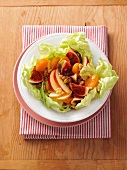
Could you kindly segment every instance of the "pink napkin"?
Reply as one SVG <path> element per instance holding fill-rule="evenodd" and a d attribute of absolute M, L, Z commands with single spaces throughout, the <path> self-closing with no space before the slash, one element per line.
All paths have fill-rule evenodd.
<path fill-rule="evenodd" d="M 110 109 L 110 100 L 109 100 L 101 111 L 93 118 L 86 122 L 82 123 L 82 124 L 70 127 L 55 127 L 51 126 L 41 123 L 33 118 L 21 107 L 20 126 L 20 131 L 19 133 L 24 136 L 25 139 L 55 139 L 76 138 L 110 138 L 111 136 L 111 130 Z M 39 38 L 45 35 L 53 33 L 59 33 L 64 32 L 68 33 L 79 32 L 86 32 L 86 37 L 95 42 L 98 46 L 105 54 L 108 57 L 107 33 L 107 28 L 104 26 L 66 26 L 46 25 L 42 26 L 30 25 L 24 25 L 22 29 L 22 40 L 23 50 L 30 44 Z"/>

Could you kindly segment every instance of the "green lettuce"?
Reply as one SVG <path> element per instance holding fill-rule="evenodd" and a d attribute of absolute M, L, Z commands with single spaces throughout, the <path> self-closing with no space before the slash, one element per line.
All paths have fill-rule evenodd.
<path fill-rule="evenodd" d="M 85 106 L 88 106 L 91 102 L 91 100 L 95 98 L 97 92 L 95 87 L 94 89 L 89 92 L 84 98 L 85 99 L 80 100 L 82 101 L 76 105 L 75 109 L 77 110 Z"/>
<path fill-rule="evenodd" d="M 71 47 L 71 48 L 76 50 L 83 56 L 87 56 L 89 60 L 90 63 L 92 60 L 93 55 L 92 54 L 90 50 L 88 42 L 85 39 L 85 33 L 75 33 L 73 34 L 72 34 L 62 41 L 59 46 L 55 46 L 47 43 L 43 43 L 39 44 L 38 48 L 40 55 L 41 58 L 45 57 L 51 59 L 57 56 L 61 57 L 66 56 L 67 52 L 68 52 L 68 48 Z"/>
<path fill-rule="evenodd" d="M 58 46 L 54 46 L 50 44 L 45 43 L 41 43 L 40 45 L 39 43 L 38 49 L 40 54 L 40 58 L 44 58 L 45 57 L 51 59 L 57 56 L 61 57 L 66 56 L 67 52 L 68 52 L 68 48 L 63 49 L 65 48 L 61 48 Z"/>
<path fill-rule="evenodd" d="M 59 47 L 65 49 L 69 48 L 67 47 L 71 47 L 71 48 L 76 50 L 83 56 L 87 56 L 90 62 L 92 60 L 93 56 L 90 50 L 88 42 L 84 39 L 86 39 L 85 35 L 86 34 L 82 32 L 80 33 L 74 33 L 69 36 L 61 42 Z"/>
<path fill-rule="evenodd" d="M 114 71 L 112 69 L 112 65 L 108 62 L 104 60 L 103 61 L 101 57 L 98 61 L 97 65 L 96 66 L 96 71 L 97 75 L 101 78 L 107 77 L 111 77 L 113 72 L 114 75 Z"/>
<path fill-rule="evenodd" d="M 40 45 L 39 43 L 38 49 L 40 54 L 40 58 L 42 58 L 46 57 L 50 59 L 54 57 L 53 51 L 54 53 L 55 47 L 53 45 L 45 43 L 41 43 Z"/>
<path fill-rule="evenodd" d="M 119 78 L 115 71 L 113 70 L 112 69 L 112 65 L 108 62 L 104 60 L 103 60 L 100 58 L 97 65 L 96 66 L 96 73 L 99 77 L 99 82 L 97 88 L 99 92 L 96 96 L 101 98 L 105 93 L 107 91 L 112 89 L 118 80 Z"/>

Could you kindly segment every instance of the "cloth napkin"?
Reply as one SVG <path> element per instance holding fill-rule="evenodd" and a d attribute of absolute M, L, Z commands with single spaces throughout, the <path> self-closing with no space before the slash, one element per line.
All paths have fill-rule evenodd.
<path fill-rule="evenodd" d="M 111 136 L 111 128 L 110 107 L 110 99 L 109 99 L 101 111 L 93 118 L 79 125 L 74 126 L 70 127 L 55 127 L 47 125 L 43 123 L 41 123 L 30 116 L 30 114 L 26 112 L 24 108 L 21 107 L 20 118 L 20 134 L 23 135 L 24 139 L 60 139 L 87 138 L 110 138 Z M 46 35 L 54 33 L 60 33 L 64 32 L 68 33 L 79 32 L 84 32 L 86 33 L 86 37 L 93 41 L 105 54 L 108 58 L 108 50 L 107 27 L 103 26 L 69 26 L 49 25 L 45 25 L 41 26 L 35 25 L 24 25 L 22 28 L 22 42 L 23 50 L 30 44 L 41 37 L 45 35 Z"/>

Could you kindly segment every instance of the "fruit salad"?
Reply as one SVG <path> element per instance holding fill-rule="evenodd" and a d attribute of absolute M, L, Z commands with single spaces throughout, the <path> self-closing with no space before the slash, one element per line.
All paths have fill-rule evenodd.
<path fill-rule="evenodd" d="M 38 49 L 40 54 L 41 55 L 37 57 L 33 55 L 32 60 L 29 64 L 24 65 L 22 73 L 22 79 L 24 84 L 28 89 L 33 96 L 38 99 L 42 101 L 45 106 L 54 110 L 58 112 L 66 112 L 72 109 L 78 110 L 80 108 L 88 106 L 93 98 L 102 98 L 105 92 L 113 88 L 119 78 L 109 62 L 105 61 L 100 58 L 95 66 L 92 61 L 93 56 L 90 50 L 89 45 L 85 38 L 85 33 L 73 33 L 61 42 L 58 46 L 54 46 L 50 44 L 43 43 L 39 45 Z"/>

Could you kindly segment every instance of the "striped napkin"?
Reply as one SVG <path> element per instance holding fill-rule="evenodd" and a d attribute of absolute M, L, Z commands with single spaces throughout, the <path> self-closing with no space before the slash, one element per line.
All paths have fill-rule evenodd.
<path fill-rule="evenodd" d="M 86 138 L 110 138 L 111 136 L 111 130 L 110 109 L 110 99 L 105 105 L 101 111 L 93 118 L 86 122 L 82 123 L 82 124 L 70 127 L 55 127 L 51 126 L 41 123 L 33 118 L 26 112 L 24 108 L 21 107 L 20 126 L 20 131 L 19 133 L 26 139 L 59 139 Z M 46 25 L 42 26 L 32 25 L 24 25 L 22 29 L 22 42 L 23 50 L 30 44 L 39 38 L 45 35 L 55 33 L 60 33 L 64 32 L 68 33 L 79 32 L 86 32 L 86 37 L 88 38 L 98 45 L 99 48 L 104 52 L 106 56 L 108 56 L 107 35 L 107 27 L 103 26 L 66 26 Z"/>

